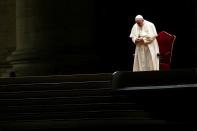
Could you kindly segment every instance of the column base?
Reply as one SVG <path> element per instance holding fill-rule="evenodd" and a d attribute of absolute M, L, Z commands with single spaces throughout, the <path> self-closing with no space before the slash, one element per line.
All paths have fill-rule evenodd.
<path fill-rule="evenodd" d="M 12 70 L 10 70 L 16 74 L 16 76 L 30 76 L 51 75 L 62 75 L 71 74 L 88 73 L 92 73 L 103 72 L 99 69 L 98 65 L 100 60 L 98 55 L 89 53 L 83 54 L 76 53 L 68 54 L 63 53 L 46 51 L 42 51 L 43 53 L 36 51 L 32 51 L 25 50 L 27 51 L 14 51 L 12 55 L 8 57 L 8 61 L 12 64 Z M 45 52 L 50 52 L 48 53 Z"/>

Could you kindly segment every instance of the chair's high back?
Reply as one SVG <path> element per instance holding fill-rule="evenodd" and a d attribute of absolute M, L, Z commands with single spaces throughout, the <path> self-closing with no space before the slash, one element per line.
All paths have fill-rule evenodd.
<path fill-rule="evenodd" d="M 168 70 L 170 69 L 171 61 L 172 53 L 173 49 L 173 45 L 176 38 L 176 36 L 168 33 L 165 31 L 161 31 L 163 32 L 158 33 L 158 35 L 156 39 L 157 39 L 159 47 L 160 53 L 160 70 Z"/>

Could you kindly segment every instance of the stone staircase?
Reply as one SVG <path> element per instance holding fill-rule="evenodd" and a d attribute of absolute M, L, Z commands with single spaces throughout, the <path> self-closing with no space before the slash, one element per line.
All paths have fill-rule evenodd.
<path fill-rule="evenodd" d="M 129 98 L 126 99 L 131 99 L 137 103 L 143 105 L 143 109 L 151 114 L 152 118 L 165 120 L 167 126 L 172 125 L 181 126 L 196 125 L 197 111 L 196 103 L 197 97 L 197 68 L 190 69 L 177 69 L 166 71 L 145 72 L 141 72 L 121 71 L 114 73 L 112 85 L 115 92 L 119 95 L 125 95 Z"/>
<path fill-rule="evenodd" d="M 5 78 L 0 78 L 0 106 L 1 104 L 0 113 L 0 130 L 7 129 L 32 130 L 55 129 L 78 128 L 96 128 L 117 127 L 142 125 L 157 124 L 162 124 L 165 122 L 158 120 L 154 120 L 149 113 L 144 111 L 142 106 L 129 99 L 123 95 L 113 95 L 112 86 L 111 82 L 112 78 L 112 74 L 106 74 L 86 74 L 59 76 L 37 76 L 27 77 Z"/>

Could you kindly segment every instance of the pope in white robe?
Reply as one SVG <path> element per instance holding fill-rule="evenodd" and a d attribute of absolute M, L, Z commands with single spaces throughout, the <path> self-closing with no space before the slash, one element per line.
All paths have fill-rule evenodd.
<path fill-rule="evenodd" d="M 133 26 L 130 35 L 134 44 L 136 45 L 134 59 L 133 67 L 133 71 L 148 71 L 159 70 L 159 58 L 158 53 L 159 55 L 159 49 L 158 44 L 156 39 L 157 35 L 157 32 L 155 27 L 154 24 L 146 20 L 145 21 L 141 15 L 137 15 L 135 18 L 135 22 L 136 22 Z"/>

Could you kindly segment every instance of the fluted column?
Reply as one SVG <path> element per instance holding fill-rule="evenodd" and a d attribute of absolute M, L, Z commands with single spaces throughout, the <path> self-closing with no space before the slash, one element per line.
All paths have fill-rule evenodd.
<path fill-rule="evenodd" d="M 88 0 L 83 1 L 79 0 L 16 0 L 16 49 L 8 59 L 12 63 L 13 67 L 13 71 L 15 71 L 17 76 L 41 75 L 62 74 L 83 73 L 95 71 L 96 67 L 97 60 L 97 56 L 95 50 L 95 41 L 94 37 L 95 33 L 94 24 L 95 24 L 94 17 L 95 17 L 94 10 L 94 1 Z"/>

